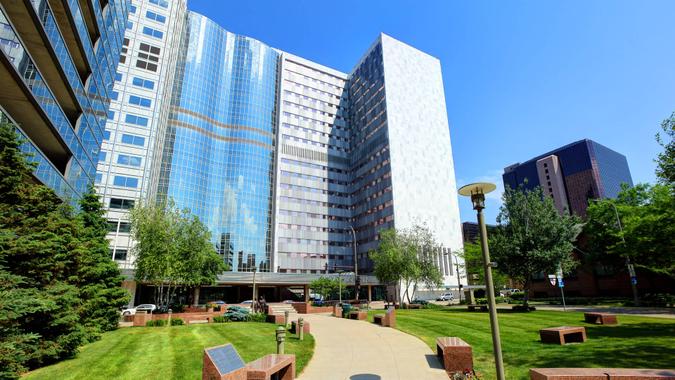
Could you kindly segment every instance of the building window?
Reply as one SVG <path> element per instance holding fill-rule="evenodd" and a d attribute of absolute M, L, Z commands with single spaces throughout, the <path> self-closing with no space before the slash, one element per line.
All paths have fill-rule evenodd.
<path fill-rule="evenodd" d="M 148 70 L 154 72 L 156 72 L 158 67 L 157 64 L 150 63 L 146 61 L 143 61 L 139 59 L 136 62 L 136 67 L 139 68 Z"/>
<path fill-rule="evenodd" d="M 160 39 L 163 38 L 163 32 L 160 31 L 146 26 L 144 27 L 143 28 L 143 34 L 156 38 Z"/>
<path fill-rule="evenodd" d="M 552 193 L 552 189 L 550 186 L 548 189 L 550 193 Z"/>
<path fill-rule="evenodd" d="M 116 249 L 114 252 L 114 254 L 113 259 L 116 261 L 126 261 L 128 250 L 124 249 Z"/>
<path fill-rule="evenodd" d="M 131 83 L 135 86 L 142 87 L 150 90 L 154 89 L 154 82 L 150 80 L 142 79 L 144 78 L 134 77 Z"/>
<path fill-rule="evenodd" d="M 117 81 L 121 81 L 123 76 L 121 73 L 117 72 L 116 72 L 115 76 L 115 80 Z"/>
<path fill-rule="evenodd" d="M 137 156 L 133 156 L 120 154 L 119 153 L 117 163 L 123 165 L 133 166 L 138 167 L 141 165 L 141 157 Z"/>
<path fill-rule="evenodd" d="M 135 205 L 135 201 L 130 199 L 112 198 L 111 197 L 109 205 L 109 208 L 114 209 L 132 209 Z"/>
<path fill-rule="evenodd" d="M 107 118 L 113 120 L 115 116 L 115 112 L 111 110 L 109 110 L 107 116 L 109 117 Z"/>
<path fill-rule="evenodd" d="M 549 180 L 547 183 L 548 186 L 551 186 L 551 182 Z"/>
<path fill-rule="evenodd" d="M 103 136 L 104 140 L 109 140 L 111 135 L 110 131 L 106 130 L 103 131 Z"/>
<path fill-rule="evenodd" d="M 545 163 L 543 165 L 545 169 L 547 167 L 547 163 Z"/>
<path fill-rule="evenodd" d="M 133 29 L 133 22 L 131 21 L 127 21 L 126 28 L 126 29 L 130 30 Z"/>
<path fill-rule="evenodd" d="M 111 95 L 111 99 L 114 100 L 118 100 L 119 94 L 117 91 L 112 91 Z"/>
<path fill-rule="evenodd" d="M 127 134 L 123 134 L 122 137 L 121 142 L 127 144 L 135 145 L 140 146 L 144 146 L 144 137 L 133 135 Z"/>
<path fill-rule="evenodd" d="M 149 99 L 134 95 L 130 95 L 129 98 L 129 104 L 136 105 L 144 107 L 150 107 L 151 105 L 151 100 Z"/>
<path fill-rule="evenodd" d="M 95 180 L 95 184 L 100 184 L 102 182 L 102 178 L 103 174 L 99 172 L 97 172 L 96 175 Z"/>
<path fill-rule="evenodd" d="M 139 125 L 140 126 L 147 127 L 148 123 L 148 118 L 147 118 L 140 116 L 129 114 L 127 114 L 125 118 L 125 122 L 129 124 Z"/>
<path fill-rule="evenodd" d="M 146 18 L 162 23 L 162 24 L 165 23 L 166 19 L 166 17 L 164 16 L 151 11 L 147 11 L 146 14 Z"/>
<path fill-rule="evenodd" d="M 130 5 L 130 12 L 131 14 L 135 14 L 136 12 L 136 8 L 137 10 L 136 6 L 132 5 Z"/>
<path fill-rule="evenodd" d="M 98 157 L 98 161 L 100 161 L 98 162 L 105 161 L 106 157 L 106 152 L 104 151 L 100 151 Z"/>
<path fill-rule="evenodd" d="M 137 188 L 138 184 L 138 178 L 129 177 L 121 176 L 116 176 L 115 175 L 113 184 L 116 186 L 132 188 Z"/>
<path fill-rule="evenodd" d="M 149 0 L 150 3 L 153 4 L 157 5 L 164 8 L 168 8 L 168 2 L 165 0 Z"/>

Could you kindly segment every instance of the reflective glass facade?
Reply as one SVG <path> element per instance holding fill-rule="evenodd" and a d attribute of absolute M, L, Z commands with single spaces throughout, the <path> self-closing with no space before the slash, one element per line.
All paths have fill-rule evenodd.
<path fill-rule="evenodd" d="M 279 59 L 278 52 L 256 40 L 230 33 L 202 15 L 189 12 L 179 55 L 170 113 L 167 127 L 157 194 L 160 200 L 172 198 L 178 206 L 188 208 L 208 226 L 219 251 L 234 271 L 269 271 L 272 246 L 272 207 L 276 118 L 277 77 Z"/>
<path fill-rule="evenodd" d="M 0 10 L 0 59 L 2 66 L 0 77 L 7 86 L 2 102 L 4 113 L 15 122 L 21 134 L 27 138 L 25 150 L 34 154 L 34 158 L 38 163 L 36 178 L 53 188 L 61 197 L 75 199 L 94 182 L 99 152 L 102 141 L 112 87 L 112 81 L 121 47 L 123 27 L 127 17 L 127 0 L 106 1 L 104 8 L 99 1 L 81 2 L 74 0 L 53 3 L 59 10 L 52 10 L 52 4 L 45 0 L 5 3 Z M 36 23 L 13 22 L 32 18 Z M 82 6 L 89 8 L 83 12 Z"/>

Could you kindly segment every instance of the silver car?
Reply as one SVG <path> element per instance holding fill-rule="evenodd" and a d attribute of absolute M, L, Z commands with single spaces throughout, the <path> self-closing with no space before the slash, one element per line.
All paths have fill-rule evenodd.
<path fill-rule="evenodd" d="M 152 304 L 140 304 L 138 306 L 122 310 L 122 315 L 135 315 L 137 311 L 144 311 L 148 313 L 151 313 L 157 309 L 156 305 Z"/>

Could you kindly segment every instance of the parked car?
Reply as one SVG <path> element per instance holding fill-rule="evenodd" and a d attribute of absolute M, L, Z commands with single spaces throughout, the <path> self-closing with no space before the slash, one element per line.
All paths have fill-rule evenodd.
<path fill-rule="evenodd" d="M 435 300 L 439 301 L 453 301 L 454 299 L 454 294 L 450 292 L 445 292 L 447 293 L 444 293 Z"/>
<path fill-rule="evenodd" d="M 226 302 L 222 300 L 217 300 L 213 301 L 210 301 L 205 304 L 211 304 L 222 305 L 226 304 Z"/>
<path fill-rule="evenodd" d="M 253 301 L 251 300 L 247 300 L 243 301 L 239 304 L 245 305 L 249 305 L 253 303 Z"/>
<path fill-rule="evenodd" d="M 426 300 L 424 300 L 416 298 L 411 301 L 411 304 L 427 305 L 430 303 Z"/>
<path fill-rule="evenodd" d="M 155 312 L 153 311 L 157 310 L 157 306 L 153 304 L 141 304 L 139 305 L 131 308 L 123 309 L 122 311 L 122 315 L 135 315 L 137 311 L 144 311 L 150 313 Z"/>

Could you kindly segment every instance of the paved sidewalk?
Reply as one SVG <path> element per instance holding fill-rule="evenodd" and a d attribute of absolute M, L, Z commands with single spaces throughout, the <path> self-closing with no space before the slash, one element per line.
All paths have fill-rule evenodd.
<path fill-rule="evenodd" d="M 435 355 L 427 345 L 417 338 L 392 328 L 384 328 L 369 322 L 343 319 L 321 314 L 301 315 L 311 326 L 311 332 L 316 342 L 314 355 L 298 380 L 345 380 L 434 379 L 448 380 L 448 377 Z"/>

